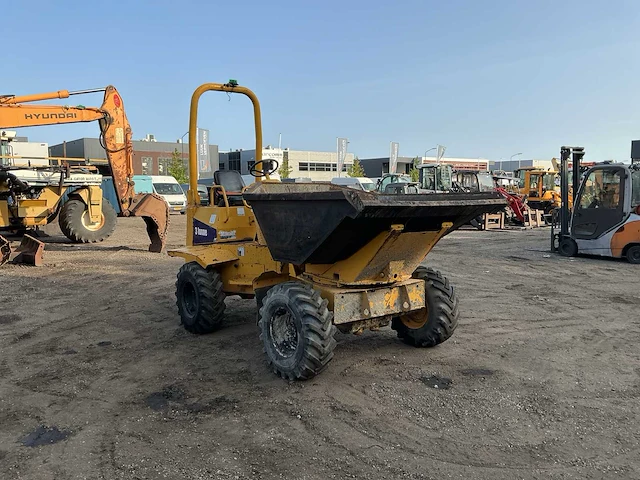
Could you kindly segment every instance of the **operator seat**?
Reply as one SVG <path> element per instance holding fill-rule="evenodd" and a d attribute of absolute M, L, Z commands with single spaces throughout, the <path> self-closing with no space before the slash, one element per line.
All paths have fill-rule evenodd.
<path fill-rule="evenodd" d="M 245 185 L 240 173 L 234 170 L 218 170 L 214 172 L 214 181 L 215 185 L 221 185 L 225 189 L 230 207 L 231 206 L 240 206 L 244 205 L 241 192 Z M 224 206 L 224 199 L 221 190 L 214 190 L 214 204 L 218 206 Z"/>

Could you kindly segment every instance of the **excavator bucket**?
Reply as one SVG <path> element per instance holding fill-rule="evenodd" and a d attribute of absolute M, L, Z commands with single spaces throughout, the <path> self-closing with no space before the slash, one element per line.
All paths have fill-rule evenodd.
<path fill-rule="evenodd" d="M 0 236 L 0 266 L 4 264 L 9 261 L 10 256 L 12 252 L 11 247 L 9 241 L 4 238 L 5 237 Z"/>
<path fill-rule="evenodd" d="M 135 195 L 132 204 L 132 208 L 129 209 L 131 216 L 142 217 L 146 224 L 147 233 L 151 242 L 149 248 L 150 252 L 160 253 L 164 249 L 166 242 L 166 236 L 169 223 L 169 208 L 165 200 L 157 194 L 145 194 L 141 193 Z"/>
<path fill-rule="evenodd" d="M 29 235 L 24 235 L 21 244 L 17 249 L 18 255 L 13 259 L 13 263 L 18 264 L 24 264 L 36 266 L 42 266 L 43 260 L 44 242 L 41 241 Z"/>

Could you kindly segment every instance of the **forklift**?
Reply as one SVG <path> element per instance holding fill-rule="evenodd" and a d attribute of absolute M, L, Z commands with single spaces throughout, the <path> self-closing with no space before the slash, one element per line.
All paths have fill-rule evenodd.
<path fill-rule="evenodd" d="M 577 253 L 617 258 L 626 258 L 631 264 L 640 264 L 640 165 L 606 162 L 597 164 L 589 169 L 582 176 L 580 163 L 585 154 L 584 148 L 564 146 L 561 149 L 561 164 L 560 168 L 562 201 L 558 216 L 554 218 L 551 233 L 551 250 L 559 252 L 563 256 L 574 257 Z M 572 210 L 569 205 L 569 176 L 568 161 L 573 156 L 572 183 L 576 193 Z M 557 232 L 558 222 L 561 231 Z"/>

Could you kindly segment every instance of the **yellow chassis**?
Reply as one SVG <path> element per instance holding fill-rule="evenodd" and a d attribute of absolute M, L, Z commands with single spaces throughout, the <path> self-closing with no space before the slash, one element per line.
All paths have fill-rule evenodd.
<path fill-rule="evenodd" d="M 16 205 L 10 207 L 6 200 L 0 201 L 0 228 L 6 229 L 16 227 L 30 227 L 47 225 L 56 211 L 61 199 L 69 188 L 63 187 L 46 186 L 41 192 L 38 199 L 20 199 Z M 72 195 L 79 198 L 87 205 L 92 223 L 97 223 L 101 221 L 102 211 L 102 191 L 100 185 L 82 186 L 73 191 Z M 17 223 L 11 219 L 21 220 Z"/>

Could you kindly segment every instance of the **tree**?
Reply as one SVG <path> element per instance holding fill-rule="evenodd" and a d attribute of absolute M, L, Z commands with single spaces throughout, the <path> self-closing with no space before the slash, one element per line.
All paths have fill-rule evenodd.
<path fill-rule="evenodd" d="M 412 167 L 409 172 L 411 179 L 412 182 L 419 182 L 419 172 L 418 168 L 417 168 L 420 163 L 420 158 L 416 156 L 413 160 Z"/>
<path fill-rule="evenodd" d="M 185 184 L 189 182 L 187 169 L 183 160 L 180 153 L 176 148 L 172 154 L 171 162 L 168 167 L 168 171 L 169 175 L 173 176 L 180 184 Z"/>
<path fill-rule="evenodd" d="M 363 168 L 360 163 L 358 158 L 357 155 L 354 159 L 353 164 L 347 168 L 347 175 L 351 177 L 364 177 L 365 173 Z"/>
<path fill-rule="evenodd" d="M 282 163 L 278 171 L 278 173 L 281 179 L 291 178 L 290 177 L 290 175 L 293 170 L 293 168 L 289 166 L 288 153 L 289 152 L 285 151 L 283 153 L 283 158 Z"/>

